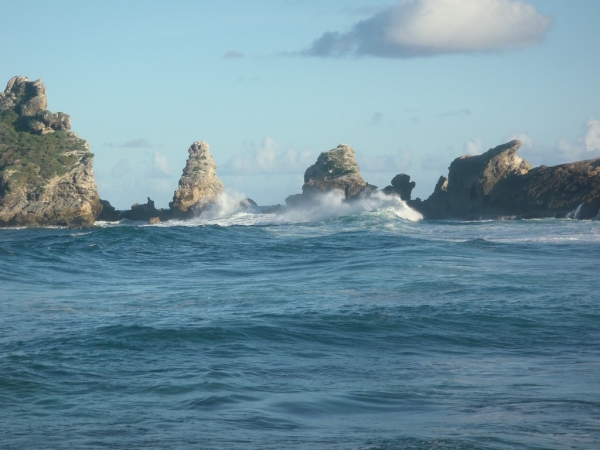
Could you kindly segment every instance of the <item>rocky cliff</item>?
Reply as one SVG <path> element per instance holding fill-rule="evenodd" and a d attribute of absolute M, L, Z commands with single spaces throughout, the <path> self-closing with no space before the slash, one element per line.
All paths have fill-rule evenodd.
<path fill-rule="evenodd" d="M 173 200 L 169 205 L 175 217 L 189 217 L 201 211 L 216 201 L 217 197 L 224 189 L 222 182 L 216 175 L 216 165 L 210 152 L 208 143 L 203 142 L 194 142 L 188 151 L 189 155 L 183 174 L 179 181 L 179 186 L 177 190 L 174 194 Z"/>
<path fill-rule="evenodd" d="M 450 164 L 448 178 L 441 177 L 432 195 L 423 202 L 409 203 L 430 219 L 456 218 L 461 219 L 563 217 L 583 204 L 587 215 L 595 215 L 600 204 L 600 159 L 583 161 L 551 167 L 542 166 L 535 169 L 526 161 L 516 155 L 521 143 L 517 141 L 512 141 L 476 156 L 464 156 L 456 159 Z"/>
<path fill-rule="evenodd" d="M 49 225 L 82 226 L 92 225 L 102 209 L 92 168 L 93 156 L 86 141 L 78 138 L 70 129 L 71 121 L 68 115 L 61 113 L 54 114 L 47 110 L 46 90 L 41 80 L 31 81 L 24 77 L 15 77 L 10 80 L 4 93 L 0 93 L 0 226 L 40 226 Z"/>
<path fill-rule="evenodd" d="M 293 195 L 286 198 L 286 203 L 291 206 L 301 203 L 320 193 L 336 190 L 342 191 L 346 199 L 350 199 L 359 196 L 367 190 L 376 189 L 375 187 L 370 187 L 365 181 L 360 174 L 360 169 L 355 158 L 355 153 L 352 147 L 344 144 L 340 144 L 334 149 L 321 153 L 314 165 L 310 166 L 305 172 L 304 177 L 304 184 L 302 187 L 302 194 Z"/>

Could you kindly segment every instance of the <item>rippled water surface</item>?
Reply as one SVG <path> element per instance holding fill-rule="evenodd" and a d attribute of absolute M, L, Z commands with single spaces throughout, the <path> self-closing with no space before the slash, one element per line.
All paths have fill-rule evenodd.
<path fill-rule="evenodd" d="M 379 208 L 366 211 L 343 211 L 337 216 L 282 217 L 245 213 L 150 226 L 133 223 L 82 230 L 54 229 L 0 229 L 0 448 L 70 448 L 427 449 L 600 449 L 600 222 L 561 220 L 454 222 L 409 221 L 406 210 Z"/>

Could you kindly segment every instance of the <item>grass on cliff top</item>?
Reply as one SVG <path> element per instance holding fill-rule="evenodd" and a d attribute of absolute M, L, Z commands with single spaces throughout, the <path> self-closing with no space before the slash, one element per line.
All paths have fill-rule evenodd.
<path fill-rule="evenodd" d="M 11 189 L 19 186 L 38 187 L 44 184 L 53 177 L 64 175 L 83 156 L 93 156 L 87 149 L 83 140 L 70 136 L 64 131 L 59 131 L 43 135 L 32 134 L 24 129 L 17 114 L 12 110 L 0 112 L 0 176 L 4 175 L 4 181 L 10 181 Z M 13 172 L 8 178 L 5 174 L 9 171 Z M 68 153 L 77 152 L 77 155 Z"/>

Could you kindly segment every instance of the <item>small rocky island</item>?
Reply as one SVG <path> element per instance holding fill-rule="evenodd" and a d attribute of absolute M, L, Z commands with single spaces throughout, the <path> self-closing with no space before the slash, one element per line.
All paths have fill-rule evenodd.
<path fill-rule="evenodd" d="M 0 93 L 0 226 L 41 226 L 56 225 L 80 227 L 92 225 L 102 210 L 92 167 L 94 155 L 89 151 L 88 143 L 71 131 L 71 121 L 69 115 L 62 113 L 51 113 L 47 108 L 46 90 L 41 80 L 31 81 L 24 77 L 14 77 L 9 81 L 4 93 Z"/>
<path fill-rule="evenodd" d="M 187 219 L 199 215 L 217 201 L 224 188 L 216 173 L 217 168 L 206 141 L 194 142 L 188 150 L 189 156 L 178 185 L 168 209 L 157 209 L 150 198 L 143 204 L 136 204 L 126 211 L 116 211 L 108 201 L 99 198 L 92 166 L 94 155 L 90 152 L 88 143 L 71 131 L 71 118 L 66 114 L 47 110 L 46 89 L 41 80 L 31 81 L 24 77 L 13 77 L 0 97 L 0 226 L 47 226 L 52 225 L 76 227 L 92 226 L 96 220 L 115 221 L 124 219 L 157 222 L 173 219 Z M 479 155 L 460 156 L 450 164 L 448 177 L 440 177 L 431 196 L 425 200 L 410 198 L 416 183 L 406 174 L 397 174 L 383 190 L 364 181 L 351 146 L 342 144 L 319 155 L 316 162 L 305 171 L 302 193 L 286 197 L 286 206 L 277 205 L 263 213 L 277 213 L 287 208 L 301 208 L 327 192 L 340 191 L 346 202 L 359 201 L 381 192 L 386 195 L 399 197 L 427 219 L 458 219 L 462 220 L 540 218 L 549 217 L 583 219 L 600 219 L 600 158 L 551 167 L 542 166 L 535 168 L 517 155 L 521 142 L 512 141 Z M 257 207 L 251 199 L 240 202 L 242 208 Z"/>

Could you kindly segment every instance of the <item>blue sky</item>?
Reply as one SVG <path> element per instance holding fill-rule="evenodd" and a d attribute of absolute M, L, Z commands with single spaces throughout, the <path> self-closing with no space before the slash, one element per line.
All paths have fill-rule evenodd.
<path fill-rule="evenodd" d="M 227 188 L 242 192 L 261 204 L 282 203 L 287 195 L 300 192 L 304 170 L 323 152 L 345 142 L 355 148 L 364 179 L 383 188 L 397 172 L 408 173 L 417 184 L 414 194 L 425 199 L 453 159 L 468 152 L 478 153 L 517 137 L 524 142 L 520 154 L 536 166 L 600 157 L 600 2 L 596 0 L 462 0 L 318 1 L 314 0 L 200 1 L 105 0 L 101 2 L 31 0 L 27 2 L 2 2 L 0 83 L 20 74 L 46 83 L 50 110 L 71 114 L 74 132 L 90 142 L 100 195 L 121 209 L 151 197 L 159 207 L 166 207 L 176 189 L 191 143 L 206 139 L 218 166 L 217 173 Z"/>

